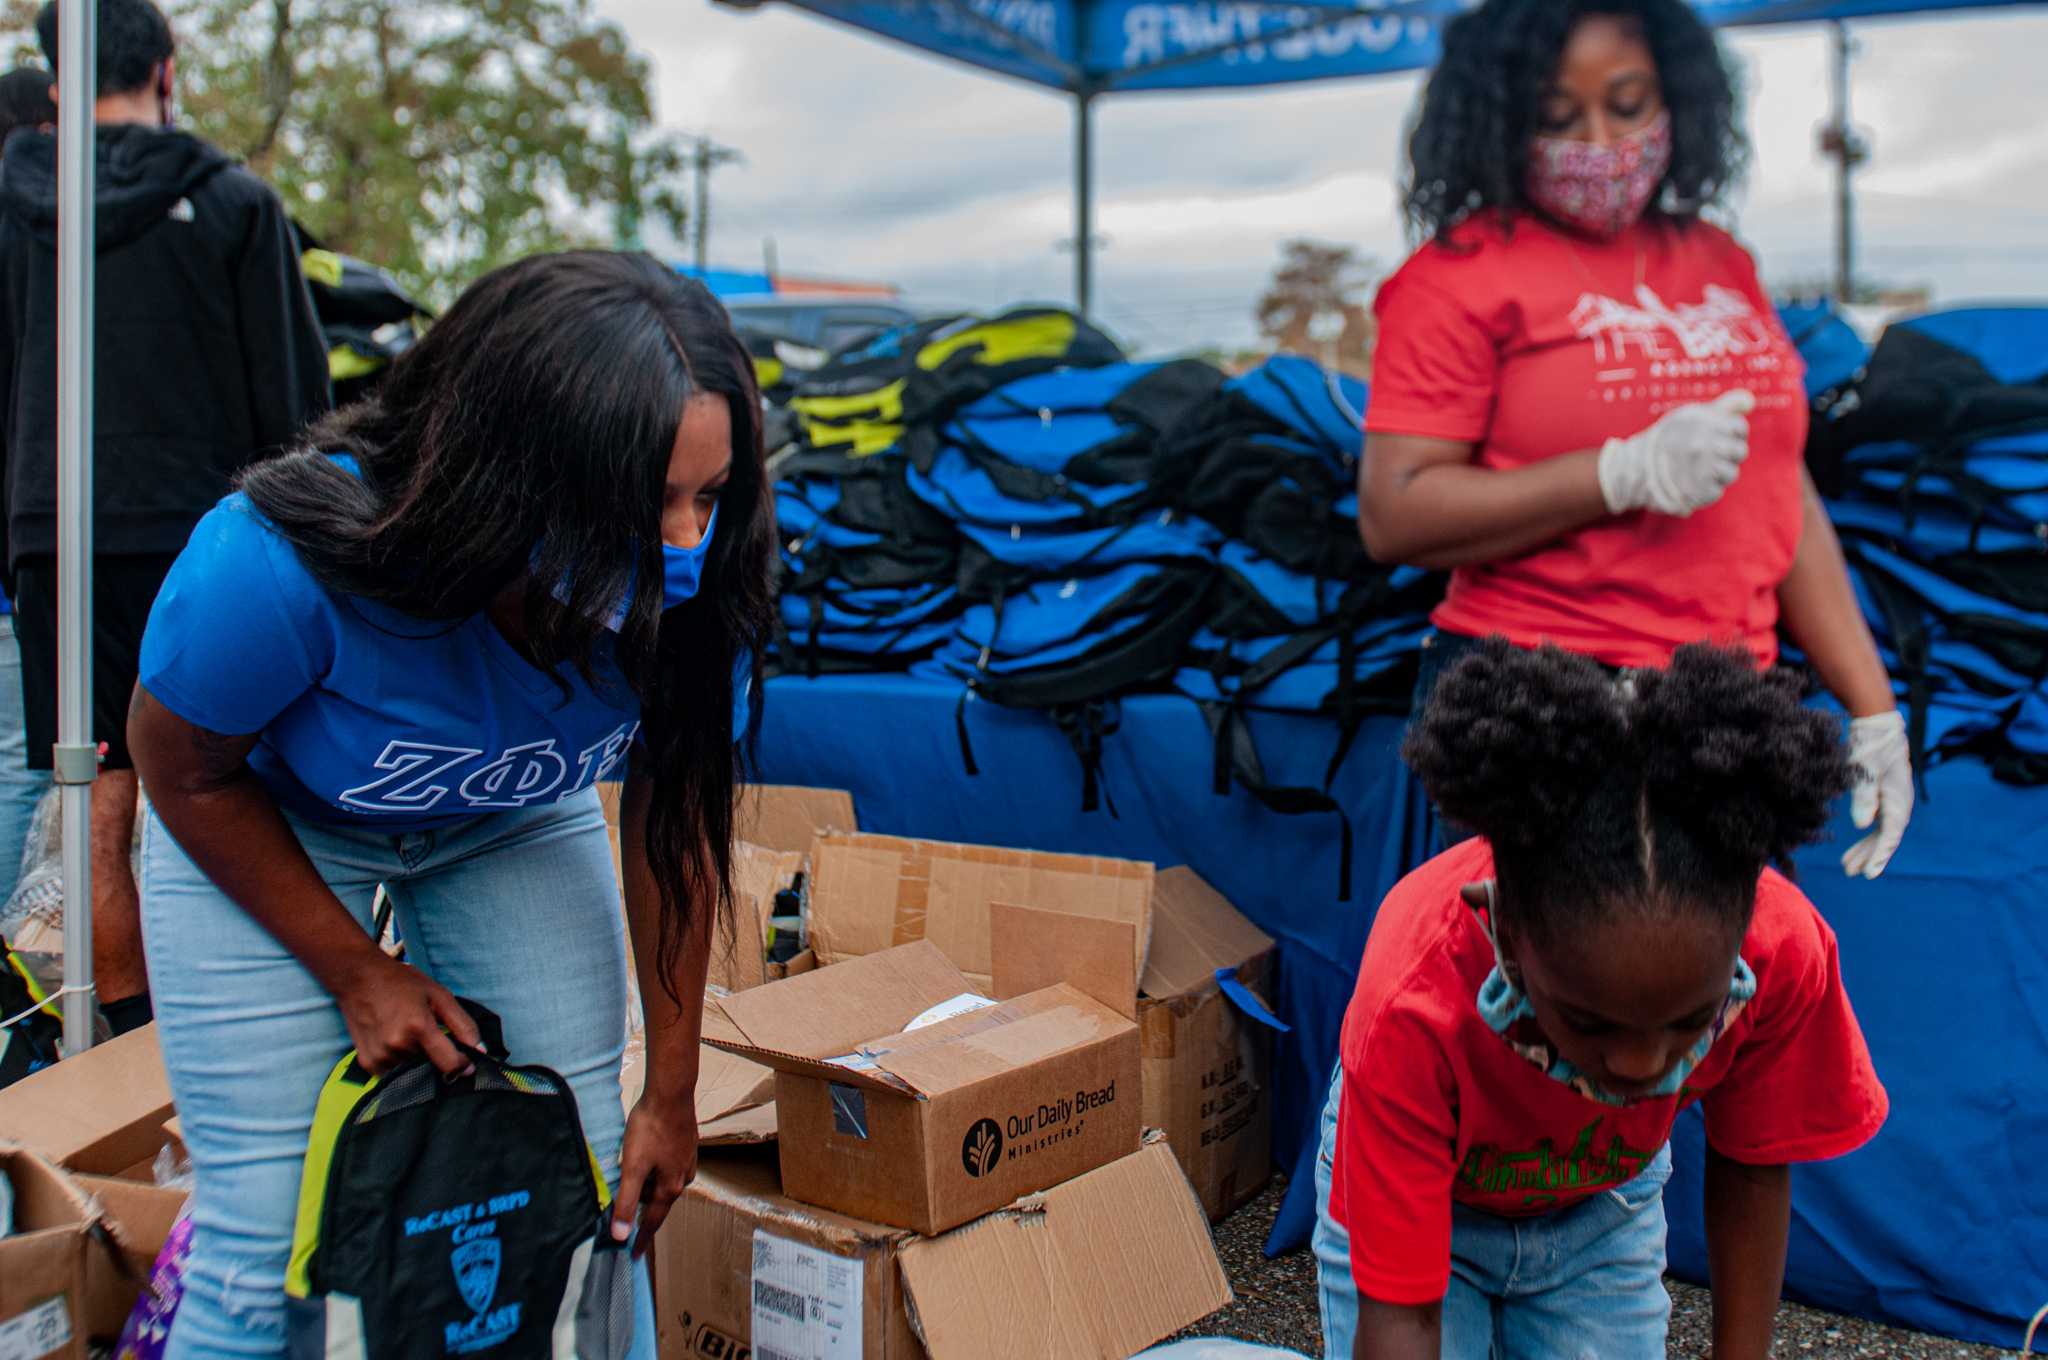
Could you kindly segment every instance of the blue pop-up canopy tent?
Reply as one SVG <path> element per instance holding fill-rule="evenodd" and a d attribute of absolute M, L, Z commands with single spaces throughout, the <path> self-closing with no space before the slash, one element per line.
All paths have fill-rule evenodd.
<path fill-rule="evenodd" d="M 1092 111 L 1095 99 L 1106 94 L 1233 88 L 1385 74 L 1429 67 L 1438 58 L 1441 23 L 1470 5 L 1464 0 L 1359 0 L 1351 4 L 1272 0 L 783 0 L 803 10 L 933 54 L 1070 95 L 1075 107 L 1076 304 L 1084 312 L 1090 306 L 1093 232 Z M 1705 19 L 1717 26 L 1782 24 L 2009 5 L 2028 0 L 1692 0 Z M 1832 125 L 1844 133 L 1835 154 L 1844 177 L 1856 153 L 1847 131 L 1846 40 L 1840 44 Z M 737 9 L 758 9 L 769 0 L 718 0 Z M 1848 278 L 1845 191 L 1842 276 Z"/>

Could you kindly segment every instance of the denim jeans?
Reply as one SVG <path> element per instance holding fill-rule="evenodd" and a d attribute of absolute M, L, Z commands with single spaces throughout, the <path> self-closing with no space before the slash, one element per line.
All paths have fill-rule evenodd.
<path fill-rule="evenodd" d="M 1666 1226 L 1661 1193 L 1671 1171 L 1669 1144 L 1633 1180 L 1554 1213 L 1519 1220 L 1453 1205 L 1451 1278 L 1442 1306 L 1441 1356 L 1446 1360 L 1664 1360 L 1671 1300 L 1661 1281 L 1666 1261 Z M 1352 1356 L 1359 1315 L 1359 1297 L 1350 1262 L 1349 1233 L 1332 1218 L 1329 1201 L 1337 1115 L 1342 1068 L 1333 1077 L 1323 1117 L 1315 1175 L 1319 1214 L 1313 1238 L 1326 1357 Z"/>
<path fill-rule="evenodd" d="M 193 1247 L 167 1356 L 173 1359 L 285 1355 L 283 1280 L 292 1240 L 304 1152 L 320 1087 L 351 1042 L 335 1001 L 283 946 L 211 883 L 151 813 L 144 826 L 141 889 L 145 946 L 165 1064 L 196 1174 Z M 625 1034 L 626 980 L 623 921 L 598 795 L 592 790 L 557 803 L 486 815 L 443 829 L 401 834 L 288 820 L 323 879 L 367 930 L 380 883 L 392 898 L 411 961 L 455 993 L 481 1002 L 501 1016 L 511 1057 L 556 1069 L 575 1091 L 586 1136 L 615 1188 L 623 1124 L 619 1076 Z M 655 1355 L 651 1297 L 644 1268 L 638 1273 L 634 1357 Z"/>
<path fill-rule="evenodd" d="M 25 842 L 37 804 L 52 782 L 48 773 L 27 769 L 27 739 L 22 690 L 22 666 L 11 614 L 0 614 L 0 907 L 16 887 Z"/>

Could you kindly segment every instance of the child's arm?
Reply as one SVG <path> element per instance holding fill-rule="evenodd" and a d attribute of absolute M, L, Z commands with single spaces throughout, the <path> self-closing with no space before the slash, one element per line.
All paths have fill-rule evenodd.
<path fill-rule="evenodd" d="M 1441 1339 L 1441 1303 L 1410 1306 L 1383 1303 L 1361 1295 L 1358 1300 L 1359 1314 L 1353 1352 L 1354 1360 L 1439 1360 Z"/>
<path fill-rule="evenodd" d="M 1713 1353 L 1717 1360 L 1764 1360 L 1769 1355 L 1774 1321 L 1782 1290 L 1789 1228 L 1790 1200 L 1789 1168 L 1785 1165 L 1755 1166 L 1729 1159 L 1709 1146 L 1706 1157 L 1704 1205 L 1713 1301 Z"/>

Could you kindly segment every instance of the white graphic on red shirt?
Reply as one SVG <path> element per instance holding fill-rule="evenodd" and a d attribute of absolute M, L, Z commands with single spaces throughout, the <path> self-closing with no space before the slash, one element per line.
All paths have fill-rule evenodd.
<path fill-rule="evenodd" d="M 1743 292 L 1709 283 L 1696 303 L 1668 303 L 1647 285 L 1638 284 L 1632 304 L 1594 292 L 1583 293 L 1568 316 L 1578 336 L 1592 343 L 1596 373 L 1587 394 L 1609 402 L 1647 401 L 1652 411 L 1713 397 L 1732 386 L 1750 387 L 1762 400 L 1781 383 L 1784 365 L 1771 320 L 1759 313 Z"/>

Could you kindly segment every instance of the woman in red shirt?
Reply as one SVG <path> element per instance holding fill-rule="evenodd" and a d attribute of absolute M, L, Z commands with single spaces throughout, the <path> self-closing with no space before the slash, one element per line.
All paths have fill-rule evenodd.
<path fill-rule="evenodd" d="M 1866 1142 L 1889 1110 L 1840 978 L 1834 936 L 1806 897 L 1769 866 L 1819 834 L 1850 774 L 1832 721 L 1800 703 L 1797 680 L 1785 671 L 1758 672 L 1747 650 L 1684 645 L 1665 668 L 1620 677 L 1553 646 L 1527 651 L 1495 638 L 1448 671 L 1411 729 L 1403 754 L 1447 815 L 1479 833 L 1398 883 L 1377 913 L 1342 1034 L 1335 1128 L 1324 1140 L 1329 1186 L 1317 1235 L 1328 1356 L 1658 1360 L 1666 1354 L 1664 1183 L 1670 1130 L 1682 1109 L 1702 1105 L 1708 1144 L 1705 1198 L 1717 1360 L 1762 1360 L 1768 1353 L 1787 1249 L 1790 1163 L 1840 1156 Z"/>
<path fill-rule="evenodd" d="M 1850 714 L 1856 824 L 1876 827 L 1843 856 L 1846 871 L 1875 878 L 1901 842 L 1914 796 L 1905 729 L 1831 527 L 1801 460 L 1809 414 L 1799 361 L 1743 247 L 1697 214 L 1731 188 L 1744 152 L 1729 78 L 1712 35 L 1683 0 L 1491 0 L 1449 26 L 1411 138 L 1406 213 L 1425 243 L 1378 291 L 1379 334 L 1360 477 L 1360 529 L 1374 558 L 1452 570 L 1425 663 L 1424 686 L 1477 640 L 1497 633 L 1526 648 L 1549 642 L 1617 668 L 1660 667 L 1687 641 L 1742 644 L 1762 667 L 1774 662 L 1781 623 Z"/>

